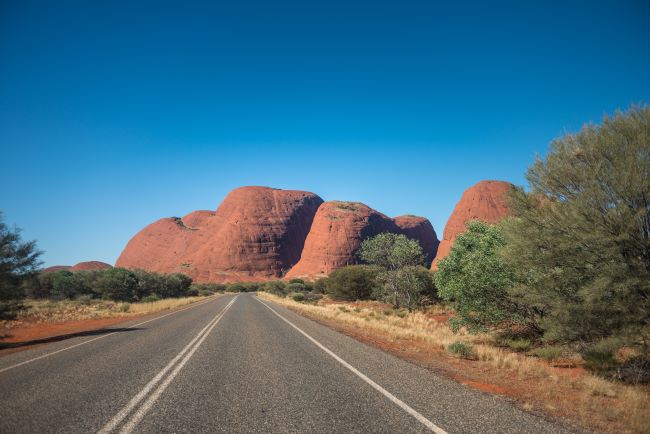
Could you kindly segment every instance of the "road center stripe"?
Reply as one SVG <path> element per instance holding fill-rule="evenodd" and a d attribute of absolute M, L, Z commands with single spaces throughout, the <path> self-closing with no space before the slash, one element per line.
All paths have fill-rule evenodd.
<path fill-rule="evenodd" d="M 144 416 L 173 379 L 187 362 L 227 311 L 234 303 L 239 296 L 235 296 L 190 342 L 190 343 L 179 352 L 155 377 L 146 384 L 144 388 L 131 399 L 128 404 L 117 413 L 98 433 L 102 434 L 112 432 L 167 374 L 182 357 L 182 360 L 178 365 L 158 388 L 154 391 L 150 397 L 134 415 L 131 420 L 127 423 L 121 432 L 127 433 L 131 431 Z"/>
<path fill-rule="evenodd" d="M 319 342 L 264 302 L 256 297 L 258 301 L 270 310 L 281 319 L 299 332 L 318 347 L 368 384 L 398 406 L 408 413 L 434 433 L 439 434 L 448 434 L 443 429 L 439 427 L 395 396 L 344 360 Z"/>

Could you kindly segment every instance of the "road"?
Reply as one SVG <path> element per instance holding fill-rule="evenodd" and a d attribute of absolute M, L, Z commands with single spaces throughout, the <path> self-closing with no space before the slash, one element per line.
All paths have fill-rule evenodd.
<path fill-rule="evenodd" d="M 95 432 L 207 432 L 248 433 L 301 432 L 344 433 L 362 432 L 411 433 L 423 432 L 454 433 L 570 433 L 567 427 L 520 410 L 505 399 L 477 391 L 361 343 L 252 294 L 223 296 L 173 312 L 125 323 L 101 333 L 48 344 L 0 357 L 0 433 L 42 432 L 54 433 Z"/>

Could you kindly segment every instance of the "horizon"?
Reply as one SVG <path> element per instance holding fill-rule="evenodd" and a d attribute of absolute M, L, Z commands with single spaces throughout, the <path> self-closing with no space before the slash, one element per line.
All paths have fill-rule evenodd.
<path fill-rule="evenodd" d="M 24 239 L 36 239 L 45 267 L 97 260 L 113 265 L 131 237 L 147 225 L 163 217 L 183 216 L 194 210 L 215 210 L 228 192 L 237 187 L 256 185 L 313 192 L 325 200 L 361 202 L 390 217 L 410 214 L 429 218 L 440 240 L 444 227 L 463 191 L 482 180 L 499 180 L 525 186 L 525 172 L 537 155 L 545 156 L 550 141 L 633 105 L 650 102 L 649 4 L 641 1 L 530 5 L 465 3 L 461 5 L 377 2 L 302 2 L 186 3 L 181 7 L 140 3 L 88 4 L 70 1 L 59 4 L 40 2 L 5 2 L 0 5 L 0 137 L 3 148 L 2 182 L 8 187 L 0 207 L 7 224 L 21 228 Z"/>

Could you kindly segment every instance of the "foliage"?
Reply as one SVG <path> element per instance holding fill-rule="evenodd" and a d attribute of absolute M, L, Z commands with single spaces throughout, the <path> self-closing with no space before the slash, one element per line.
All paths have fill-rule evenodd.
<path fill-rule="evenodd" d="M 447 348 L 448 352 L 455 357 L 471 360 L 475 360 L 477 357 L 476 353 L 472 345 L 468 343 L 458 342 L 454 342 L 449 344 Z"/>
<path fill-rule="evenodd" d="M 131 301 L 136 299 L 137 295 L 138 283 L 137 276 L 132 271 L 122 268 L 112 268 L 104 271 L 96 282 L 96 291 L 105 298 L 118 301 Z"/>
<path fill-rule="evenodd" d="M 490 328 L 521 324 L 533 325 L 519 307 L 508 295 L 508 290 L 514 286 L 516 278 L 514 271 L 496 252 L 505 245 L 505 238 L 499 226 L 477 221 L 472 221 L 467 224 L 467 231 L 458 235 L 448 255 L 439 262 L 439 266 L 434 278 L 439 296 L 453 306 L 456 315 L 449 321 L 454 331 L 465 325 L 472 332 L 485 331 Z"/>
<path fill-rule="evenodd" d="M 511 298 L 531 311 L 538 312 L 545 340 L 574 343 L 583 353 L 597 346 L 631 346 L 644 355 L 650 355 L 650 109 L 633 107 L 630 111 L 606 118 L 601 126 L 588 125 L 577 134 L 566 136 L 553 142 L 546 160 L 538 159 L 529 170 L 527 176 L 531 189 L 529 194 L 520 189 L 513 194 L 512 203 L 517 218 L 506 223 L 504 256 L 510 267 L 520 271 L 523 277 L 510 292 Z"/>
<path fill-rule="evenodd" d="M 375 297 L 391 303 L 396 307 L 405 306 L 410 310 L 421 304 L 423 294 L 429 292 L 432 296 L 435 292 L 427 270 L 423 270 L 428 274 L 423 274 L 422 268 L 424 257 L 420 244 L 415 240 L 410 239 L 405 236 L 391 233 L 382 233 L 363 242 L 359 251 L 359 255 L 362 260 L 377 267 L 381 270 L 377 275 L 376 281 L 380 284 L 381 289 L 374 292 Z"/>
<path fill-rule="evenodd" d="M 372 291 L 376 284 L 376 276 L 378 272 L 377 268 L 364 265 L 353 265 L 334 270 L 326 280 L 326 293 L 335 300 L 359 300 L 368 299 Z"/>
<path fill-rule="evenodd" d="M 547 361 L 552 361 L 557 359 L 561 357 L 564 351 L 563 348 L 556 346 L 547 346 L 545 347 L 537 348 L 530 351 L 529 354 L 540 358 Z"/>
<path fill-rule="evenodd" d="M 2 213 L 0 213 L 0 319 L 10 319 L 15 317 L 16 312 L 22 308 L 21 300 L 24 296 L 23 283 L 34 276 L 40 264 L 39 258 L 42 252 L 37 249 L 35 241 L 22 242 L 20 234 L 20 230 L 16 228 L 12 229 L 8 228 L 4 221 Z"/>
<path fill-rule="evenodd" d="M 292 299 L 297 302 L 301 302 L 305 300 L 305 295 L 302 293 L 296 293 L 292 295 Z"/>
<path fill-rule="evenodd" d="M 51 295 L 57 298 L 64 298 L 73 299 L 83 294 L 92 293 L 92 290 L 87 286 L 85 281 L 74 273 L 66 270 L 61 270 L 52 274 L 54 274 L 54 279 L 53 277 Z"/>

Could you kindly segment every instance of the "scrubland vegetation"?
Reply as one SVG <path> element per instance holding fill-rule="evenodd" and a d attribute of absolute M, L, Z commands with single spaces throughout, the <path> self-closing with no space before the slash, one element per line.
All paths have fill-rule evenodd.
<path fill-rule="evenodd" d="M 552 143 L 547 158 L 537 160 L 527 173 L 530 189 L 517 188 L 509 198 L 514 215 L 495 226 L 478 221 L 468 222 L 467 231 L 457 237 L 448 256 L 440 261 L 437 272 L 431 273 L 422 267 L 422 252 L 416 242 L 389 233 L 365 240 L 358 255 L 364 264 L 339 269 L 313 284 L 308 296 L 275 299 L 312 317 L 367 330 L 390 339 L 423 341 L 454 357 L 527 376 L 545 384 L 552 396 L 568 384 L 581 398 L 575 409 L 584 423 L 615 421 L 618 428 L 634 432 L 650 432 L 650 276 L 650 108 L 634 108 L 606 119 L 601 126 L 587 126 L 576 135 L 568 135 Z M 577 367 L 588 371 L 577 379 L 560 377 L 550 368 L 554 365 Z M 345 304 L 357 300 L 373 300 L 390 304 L 392 309 L 383 309 L 374 304 Z M 450 320 L 443 323 L 430 319 L 432 310 L 447 313 Z M 267 292 L 281 297 L 291 294 L 279 284 Z M 327 295 L 327 300 L 318 301 L 321 292 Z"/>

